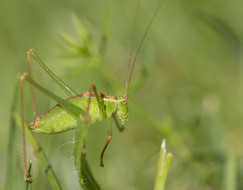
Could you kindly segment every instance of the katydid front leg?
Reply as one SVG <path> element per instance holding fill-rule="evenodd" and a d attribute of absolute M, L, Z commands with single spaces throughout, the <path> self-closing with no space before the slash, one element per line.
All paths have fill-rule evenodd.
<path fill-rule="evenodd" d="M 106 144 L 102 151 L 101 155 L 100 156 L 100 166 L 103 167 L 104 167 L 103 159 L 105 151 L 109 144 L 111 140 L 112 136 L 112 119 L 110 118 L 106 119 L 108 120 L 108 135 Z"/>
<path fill-rule="evenodd" d="M 86 123 L 88 122 L 89 114 L 89 110 L 91 101 L 92 91 L 94 92 L 99 108 L 99 109 L 102 113 L 105 118 L 106 114 L 104 103 L 103 97 L 100 97 L 97 91 L 96 87 L 94 83 L 93 82 L 90 86 L 89 95 L 88 105 L 85 119 L 84 120 L 85 124 Z M 108 135 L 107 142 L 105 146 L 102 151 L 100 158 L 100 166 L 103 167 L 104 167 L 103 161 L 103 157 L 106 149 L 108 145 L 111 140 L 112 134 L 112 122 L 111 118 L 108 118 Z"/>

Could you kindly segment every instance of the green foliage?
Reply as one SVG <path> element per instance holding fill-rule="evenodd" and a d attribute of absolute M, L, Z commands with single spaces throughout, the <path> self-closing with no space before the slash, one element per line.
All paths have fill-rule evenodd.
<path fill-rule="evenodd" d="M 99 168 L 99 155 L 105 141 L 107 131 L 105 122 L 90 127 L 87 139 L 87 160 L 91 171 L 100 186 L 104 189 L 151 189 L 154 185 L 158 153 L 157 148 L 162 138 L 166 138 L 168 148 L 173 154 L 173 159 L 166 183 L 165 189 L 196 189 L 201 190 L 210 189 L 242 189 L 243 164 L 242 159 L 242 83 L 242 30 L 241 23 L 243 2 L 235 0 L 231 1 L 222 0 L 220 4 L 216 1 L 190 1 L 165 1 L 145 42 L 137 64 L 132 82 L 130 99 L 128 103 L 130 115 L 127 127 L 123 134 L 118 134 L 114 129 L 114 135 L 106 156 L 106 170 Z M 1 125 L 0 158 L 1 168 L 0 189 L 24 189 L 22 161 L 21 131 L 16 129 L 14 133 L 10 132 L 8 118 L 14 86 L 14 79 L 17 74 L 26 72 L 26 51 L 31 48 L 37 50 L 51 69 L 74 89 L 79 93 L 87 90 L 92 81 L 96 84 L 99 91 L 106 87 L 110 95 L 123 96 L 124 87 L 135 6 L 135 2 L 121 1 L 114 2 L 109 6 L 108 13 L 103 13 L 107 6 L 106 2 L 96 0 L 92 3 L 85 1 L 65 1 L 61 0 L 48 2 L 48 7 L 44 1 L 18 1 L 14 3 L 1 1 L 0 21 L 1 27 L 0 35 L 1 79 Z M 74 131 L 63 134 L 50 136 L 40 135 L 41 144 L 61 184 L 64 189 L 77 189 L 79 185 L 75 184 L 72 156 Z M 53 189 L 49 181 L 32 153 L 33 149 L 28 147 L 30 157 L 33 159 L 33 175 L 36 180 L 32 185 L 34 189 Z M 151 1 L 143 1 L 141 6 L 135 43 L 139 43 L 141 34 L 146 26 L 155 3 Z M 62 93 L 54 87 L 48 78 L 39 71 L 39 67 L 34 67 L 34 77 L 37 82 L 62 98 Z M 44 112 L 55 104 L 37 92 L 38 113 Z M 27 94 L 26 101 L 26 122 L 32 122 L 30 99 Z M 77 32 L 80 20 L 84 21 L 80 25 L 86 28 L 87 41 L 81 39 L 82 28 Z M 57 33 L 61 33 L 59 49 L 54 42 Z M 101 24 L 104 15 L 108 15 L 104 22 L 108 29 L 103 32 Z M 74 28 L 71 20 L 73 13 L 78 17 Z M 15 144 L 12 148 L 5 146 L 7 140 Z M 16 97 L 12 104 L 19 110 Z M 5 169 L 6 161 L 13 164 Z M 12 152 L 12 156 L 7 158 L 8 152 Z M 29 91 L 26 86 L 26 95 Z"/>

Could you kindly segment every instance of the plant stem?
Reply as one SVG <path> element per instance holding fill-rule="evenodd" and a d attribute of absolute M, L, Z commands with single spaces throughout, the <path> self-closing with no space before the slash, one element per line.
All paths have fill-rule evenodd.
<path fill-rule="evenodd" d="M 165 139 L 162 142 L 161 148 L 160 151 L 160 155 L 159 159 L 158 166 L 157 174 L 155 183 L 154 190 L 164 190 L 165 185 L 168 172 L 169 168 L 172 158 L 172 154 L 170 153 L 166 154 Z"/>

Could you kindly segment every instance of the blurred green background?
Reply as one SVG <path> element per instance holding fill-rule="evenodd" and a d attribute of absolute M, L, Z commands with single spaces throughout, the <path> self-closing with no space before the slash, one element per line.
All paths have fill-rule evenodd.
<path fill-rule="evenodd" d="M 205 0 L 201 1 L 183 0 L 185 1 L 165 0 L 150 30 L 138 59 L 132 80 L 131 99 L 128 103 L 131 114 L 125 131 L 120 134 L 114 127 L 113 138 L 104 159 L 106 169 L 99 168 L 99 155 L 106 141 L 108 123 L 104 121 L 91 126 L 87 141 L 87 159 L 97 181 L 103 189 L 124 189 L 122 190 L 152 189 L 155 178 L 160 145 L 163 137 L 167 139 L 167 149 L 174 155 L 165 189 L 196 189 L 200 190 L 223 189 L 228 190 L 243 189 L 243 127 L 243 75 L 242 42 L 243 26 L 241 22 L 243 15 L 243 2 L 239 0 L 227 1 Z M 6 189 L 7 171 L 7 154 L 9 139 L 10 109 L 12 104 L 16 104 L 19 110 L 19 98 L 12 102 L 17 77 L 22 73 L 27 71 L 26 55 L 27 49 L 34 48 L 49 67 L 59 76 L 77 91 L 81 93 L 88 90 L 93 81 L 101 92 L 106 87 L 110 95 L 123 96 L 125 83 L 133 23 L 136 7 L 136 1 L 80 0 L 62 1 L 48 1 L 26 0 L 22 1 L 0 0 L 0 68 L 1 98 L 0 115 L 1 119 L 0 138 L 0 189 Z M 40 139 L 60 182 L 64 189 L 78 189 L 73 162 L 73 130 L 59 135 L 40 135 Z M 92 59 L 92 55 L 82 56 L 74 49 L 63 42 L 59 35 L 65 36 L 77 44 L 80 44 L 78 23 L 83 23 L 90 33 L 93 52 L 98 49 L 105 24 L 108 42 L 106 51 L 102 51 L 103 57 L 101 64 L 102 70 Z M 13 140 L 15 144 L 15 152 L 13 165 L 15 169 L 15 176 L 11 180 L 16 190 L 24 188 L 21 131 L 17 129 L 17 135 Z M 159 0 L 149 1 L 141 0 L 134 47 L 136 48 Z M 52 189 L 43 171 L 33 154 L 33 150 L 28 144 L 28 159 L 33 160 L 34 189 Z M 37 64 L 34 64 L 34 77 L 42 85 L 65 98 L 63 94 L 40 68 Z M 36 91 L 38 103 L 38 113 L 42 113 L 56 104 L 45 96 Z M 31 123 L 32 117 L 28 84 L 26 89 L 26 121 Z"/>

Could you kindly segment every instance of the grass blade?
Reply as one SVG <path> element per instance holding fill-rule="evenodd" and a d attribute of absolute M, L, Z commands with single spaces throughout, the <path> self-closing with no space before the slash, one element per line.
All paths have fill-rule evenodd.
<path fill-rule="evenodd" d="M 19 75 L 16 80 L 15 89 L 12 101 L 11 109 L 10 114 L 10 126 L 9 130 L 10 130 L 9 136 L 8 153 L 7 171 L 6 188 L 4 189 L 14 189 L 15 179 L 15 174 L 16 172 L 14 171 L 15 165 L 14 159 L 15 157 L 14 153 L 15 154 L 14 150 L 16 135 L 16 124 L 15 120 L 13 116 L 17 106 L 16 101 L 18 96 L 19 86 Z"/>
<path fill-rule="evenodd" d="M 236 190 L 237 188 L 237 161 L 235 155 L 232 153 L 228 153 L 227 160 L 225 167 L 224 186 L 225 187 L 224 190 Z"/>
<path fill-rule="evenodd" d="M 88 165 L 88 163 L 85 158 L 83 154 L 84 141 L 87 134 L 88 128 L 87 126 L 84 126 L 82 121 L 80 120 L 75 130 L 75 145 L 74 154 L 76 171 L 77 171 L 80 184 L 81 188 L 85 190 L 100 190 L 100 188 L 96 181 L 95 180 Z"/>
<path fill-rule="evenodd" d="M 102 189 L 100 187 L 95 180 L 92 174 L 89 166 L 87 162 L 87 161 L 84 156 L 81 156 L 81 163 L 82 161 L 81 169 L 83 177 L 84 180 L 85 178 L 85 187 L 83 187 L 84 189 L 93 190 L 98 190 Z"/>
<path fill-rule="evenodd" d="M 31 179 L 32 175 L 32 163 L 30 160 L 29 165 L 28 174 L 30 175 L 26 176 L 29 178 L 30 177 Z M 32 182 L 26 182 L 26 190 L 32 190 Z"/>
<path fill-rule="evenodd" d="M 170 153 L 166 154 L 166 149 L 165 145 L 166 143 L 165 138 L 162 142 L 160 153 L 158 168 L 157 173 L 154 189 L 155 190 L 164 190 L 166 180 L 169 168 L 172 158 L 172 154 Z"/>
<path fill-rule="evenodd" d="M 112 5 L 109 4 L 106 9 L 105 14 L 103 21 L 103 26 L 102 31 L 101 42 L 99 46 L 99 52 L 102 58 L 104 57 L 106 52 L 108 40 L 108 38 L 110 31 L 111 16 L 111 12 L 110 7 Z"/>

